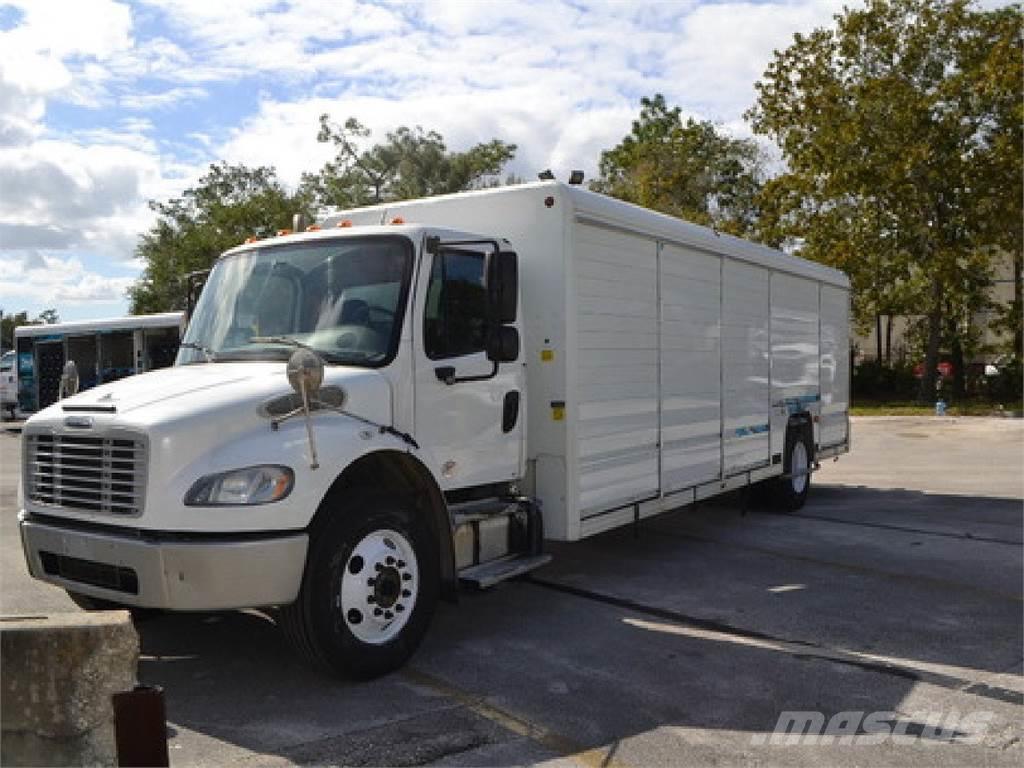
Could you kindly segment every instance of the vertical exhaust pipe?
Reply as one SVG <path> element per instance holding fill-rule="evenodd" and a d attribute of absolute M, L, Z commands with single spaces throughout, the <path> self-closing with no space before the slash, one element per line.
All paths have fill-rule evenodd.
<path fill-rule="evenodd" d="M 118 765 L 151 768 L 168 768 L 169 761 L 164 693 L 162 687 L 138 685 L 131 691 L 116 693 L 112 697 Z"/>
<path fill-rule="evenodd" d="M 293 215 L 292 230 L 295 233 L 300 233 L 305 231 L 307 227 L 306 217 L 301 213 L 297 213 Z"/>

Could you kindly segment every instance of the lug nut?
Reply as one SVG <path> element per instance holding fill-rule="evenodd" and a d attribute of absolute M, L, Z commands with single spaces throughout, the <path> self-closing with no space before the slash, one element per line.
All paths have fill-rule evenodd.
<path fill-rule="evenodd" d="M 410 573 L 403 573 L 402 576 L 402 580 L 405 581 L 409 581 L 413 578 L 412 577 Z"/>
<path fill-rule="evenodd" d="M 393 613 L 390 611 L 385 611 L 384 616 L 384 618 L 389 620 L 393 618 Z"/>
<path fill-rule="evenodd" d="M 385 560 L 386 564 L 390 566 L 390 565 L 394 565 L 395 561 L 394 557 L 388 556 L 387 556 Z"/>
<path fill-rule="evenodd" d="M 411 597 L 412 592 L 406 589 L 403 589 L 401 593 L 402 597 L 406 598 Z"/>
<path fill-rule="evenodd" d="M 352 624 L 359 624 L 362 620 L 362 616 L 361 612 L 356 609 L 350 609 L 347 614 L 348 621 Z"/>
<path fill-rule="evenodd" d="M 371 604 L 375 603 L 375 596 L 373 595 L 368 595 L 367 598 L 367 603 Z"/>
<path fill-rule="evenodd" d="M 398 560 L 396 564 L 398 568 L 404 568 L 406 564 L 403 560 Z"/>
<path fill-rule="evenodd" d="M 383 612 L 381 608 L 378 607 L 373 610 L 373 615 L 376 616 L 381 616 Z"/>
<path fill-rule="evenodd" d="M 400 604 L 396 604 L 395 607 L 395 611 L 397 612 L 401 612 L 405 610 L 404 605 Z"/>
<path fill-rule="evenodd" d="M 374 578 L 373 579 L 372 577 L 367 579 L 367 586 L 370 587 L 374 587 L 376 582 Z"/>

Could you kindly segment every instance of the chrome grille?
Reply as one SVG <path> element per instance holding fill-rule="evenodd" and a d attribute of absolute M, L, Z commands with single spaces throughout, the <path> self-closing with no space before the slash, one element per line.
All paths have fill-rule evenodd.
<path fill-rule="evenodd" d="M 145 494 L 146 462 L 146 443 L 141 436 L 126 434 L 100 436 L 40 433 L 26 435 L 25 468 L 25 485 L 27 499 L 34 503 L 90 512 L 122 516 L 137 516 L 142 514 Z"/>

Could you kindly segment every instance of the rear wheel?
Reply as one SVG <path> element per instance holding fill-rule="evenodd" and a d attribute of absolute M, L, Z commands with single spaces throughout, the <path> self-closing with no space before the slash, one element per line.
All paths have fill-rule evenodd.
<path fill-rule="evenodd" d="M 364 491 L 352 493 L 322 524 L 314 526 L 301 590 L 296 602 L 281 609 L 281 624 L 294 647 L 313 665 L 345 677 L 363 679 L 375 677 L 400 667 L 415 651 L 426 632 L 435 609 L 439 588 L 438 549 L 410 500 L 394 494 Z"/>
<path fill-rule="evenodd" d="M 784 476 L 776 479 L 772 487 L 775 506 L 785 512 L 795 512 L 804 506 L 810 489 L 813 449 L 810 424 L 798 423 L 789 426 L 786 435 L 784 455 Z"/>

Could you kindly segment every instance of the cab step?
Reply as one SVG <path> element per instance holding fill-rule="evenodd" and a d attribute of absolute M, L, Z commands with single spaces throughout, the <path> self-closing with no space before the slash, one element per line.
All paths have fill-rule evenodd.
<path fill-rule="evenodd" d="M 522 575 L 548 563 L 553 557 L 548 554 L 536 555 L 512 555 L 462 569 L 459 573 L 459 579 L 461 583 L 481 589 L 485 589 L 493 586 L 500 582 Z"/>

